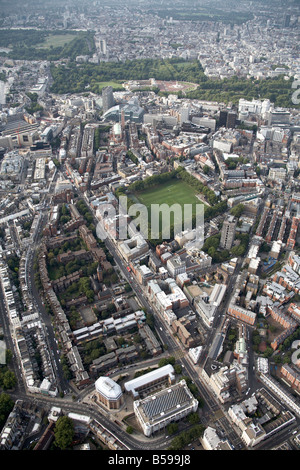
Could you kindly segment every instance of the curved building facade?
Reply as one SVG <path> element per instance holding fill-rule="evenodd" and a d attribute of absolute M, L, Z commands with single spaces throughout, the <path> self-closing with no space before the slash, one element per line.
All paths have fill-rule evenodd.
<path fill-rule="evenodd" d="M 119 409 L 123 405 L 124 401 L 123 393 L 120 386 L 110 378 L 105 376 L 101 376 L 95 383 L 95 386 L 97 394 L 98 399 L 107 409 L 114 410 Z"/>

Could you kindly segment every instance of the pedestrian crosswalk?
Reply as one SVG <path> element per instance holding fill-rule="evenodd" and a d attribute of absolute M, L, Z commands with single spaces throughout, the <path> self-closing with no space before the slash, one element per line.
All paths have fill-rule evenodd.
<path fill-rule="evenodd" d="M 183 358 L 183 356 L 184 358 L 186 354 L 185 352 L 181 350 L 181 348 L 177 347 L 179 348 L 174 348 L 172 351 L 172 356 L 176 359 L 174 360 L 179 360 Z"/>

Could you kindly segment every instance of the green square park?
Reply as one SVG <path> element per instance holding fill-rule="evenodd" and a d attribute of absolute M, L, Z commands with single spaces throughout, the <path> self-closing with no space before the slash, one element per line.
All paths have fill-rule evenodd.
<path fill-rule="evenodd" d="M 182 229 L 185 227 L 183 226 L 184 220 L 184 205 L 187 204 L 192 205 L 192 215 L 196 216 L 196 205 L 203 205 L 203 203 L 197 196 L 198 192 L 184 181 L 177 179 L 171 179 L 169 181 L 130 195 L 130 199 L 136 203 L 138 202 L 142 204 L 147 208 L 148 214 L 148 220 L 151 224 L 151 215 L 155 209 L 152 205 L 156 204 L 160 206 L 166 204 L 170 210 L 170 214 L 169 218 L 171 227 L 176 222 L 182 223 Z M 181 207 L 181 218 L 174 221 L 174 214 L 171 210 L 171 207 L 175 204 L 179 204 Z M 160 228 L 162 226 L 162 213 L 159 213 Z M 163 219 L 163 223 L 168 224 L 168 220 Z"/>

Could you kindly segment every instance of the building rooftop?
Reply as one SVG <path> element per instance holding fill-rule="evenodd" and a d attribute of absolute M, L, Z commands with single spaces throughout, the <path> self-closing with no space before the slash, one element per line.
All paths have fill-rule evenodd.
<path fill-rule="evenodd" d="M 152 382 L 160 378 L 161 377 L 168 375 L 170 376 L 172 381 L 174 378 L 174 369 L 172 365 L 168 364 L 168 365 L 159 368 L 141 376 L 125 383 L 125 388 L 127 392 L 135 392 L 135 389 L 139 388 L 146 384 L 150 382 Z"/>
<path fill-rule="evenodd" d="M 151 395 L 143 400 L 136 401 L 135 403 L 138 408 L 140 413 L 143 417 L 143 421 L 153 424 L 171 416 L 179 411 L 188 407 L 192 404 L 197 405 L 197 400 L 193 397 L 186 384 L 185 380 L 181 380 L 180 382 L 166 389 L 160 391 L 154 395 Z"/>
<path fill-rule="evenodd" d="M 101 376 L 95 383 L 95 387 L 97 392 L 104 396 L 108 399 L 115 400 L 119 398 L 122 394 L 122 391 L 120 386 L 110 378 L 109 377 Z"/>
<path fill-rule="evenodd" d="M 144 400 L 142 404 L 142 408 L 144 413 L 149 419 L 149 420 L 153 420 L 157 417 L 173 412 L 174 409 L 179 408 L 185 403 L 190 401 L 190 396 L 187 392 L 185 388 L 173 386 L 157 394 L 151 396 Z"/>

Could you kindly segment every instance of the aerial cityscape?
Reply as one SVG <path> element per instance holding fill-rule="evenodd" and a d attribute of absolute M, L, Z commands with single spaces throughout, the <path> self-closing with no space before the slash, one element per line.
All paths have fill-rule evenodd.
<path fill-rule="evenodd" d="M 139 0 L 33 1 L 1 0 L 0 23 L 0 450 L 106 450 L 108 464 L 142 466 L 147 463 L 166 465 L 188 466 L 198 450 L 300 450 L 300 0 L 172 0 Z"/>

